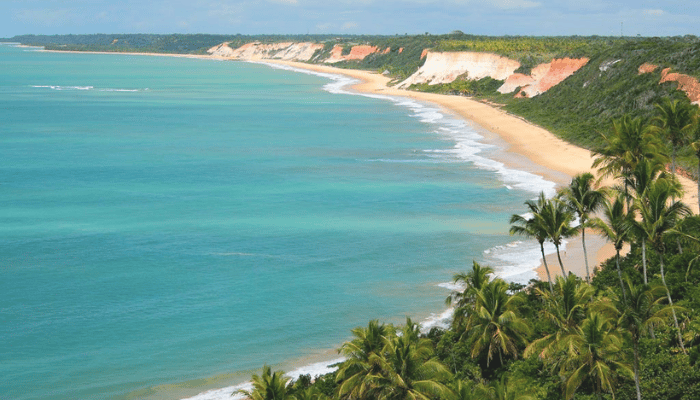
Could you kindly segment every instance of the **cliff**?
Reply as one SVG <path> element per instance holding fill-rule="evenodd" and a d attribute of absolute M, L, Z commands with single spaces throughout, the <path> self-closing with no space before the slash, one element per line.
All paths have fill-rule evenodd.
<path fill-rule="evenodd" d="M 378 53 L 379 49 L 377 46 L 361 45 L 352 46 L 350 52 L 346 55 L 342 55 L 344 47 L 340 45 L 335 45 L 331 51 L 330 57 L 323 62 L 328 63 L 336 63 L 338 62 L 355 60 L 357 61 L 362 60 L 369 55 L 374 53 Z M 391 50 L 388 47 L 383 53 L 387 53 Z"/>
<path fill-rule="evenodd" d="M 235 49 L 229 48 L 229 43 L 226 42 L 208 49 L 208 53 L 215 57 L 226 59 L 242 59 L 251 60 L 274 59 L 292 61 L 310 61 L 316 51 L 323 49 L 324 45 L 315 43 L 305 42 L 298 43 L 288 42 L 264 44 L 257 42 L 249 43 Z"/>
<path fill-rule="evenodd" d="M 571 75 L 588 63 L 589 58 L 573 59 L 569 58 L 555 59 L 550 62 L 541 64 L 534 68 L 530 75 L 513 72 L 521 66 L 519 62 L 495 54 L 474 52 L 451 52 L 447 53 L 433 52 L 427 52 L 425 64 L 415 73 L 398 85 L 399 88 L 406 88 L 413 84 L 427 83 L 431 85 L 446 83 L 450 83 L 460 77 L 470 80 L 478 80 L 488 77 L 505 82 L 497 91 L 503 94 L 515 92 L 520 87 L 520 91 L 515 95 L 519 97 L 532 97 L 545 92 Z"/>
<path fill-rule="evenodd" d="M 457 77 L 466 75 L 468 80 L 479 80 L 486 77 L 490 77 L 497 80 L 504 80 L 520 67 L 520 62 L 489 53 L 467 52 L 427 52 L 425 63 L 419 70 L 398 85 L 399 88 L 406 88 L 413 84 L 427 83 L 432 85 L 453 82 Z"/>

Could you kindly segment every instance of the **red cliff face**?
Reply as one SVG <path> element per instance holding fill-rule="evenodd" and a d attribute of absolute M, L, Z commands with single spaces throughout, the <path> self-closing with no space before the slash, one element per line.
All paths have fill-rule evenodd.
<path fill-rule="evenodd" d="M 569 58 L 555 59 L 548 63 L 541 64 L 532 69 L 531 76 L 534 82 L 528 86 L 522 87 L 522 95 L 526 97 L 532 97 L 545 92 L 563 81 L 588 63 L 588 58 L 575 59 Z"/>
<path fill-rule="evenodd" d="M 548 63 L 541 64 L 531 70 L 531 75 L 527 75 L 515 73 L 509 76 L 498 90 L 501 93 L 513 93 L 519 86 L 521 89 L 515 97 L 532 97 L 545 92 L 563 81 L 588 63 L 588 58 L 575 59 L 567 58 L 555 59 Z"/>
<path fill-rule="evenodd" d="M 700 104 L 700 84 L 697 79 L 688 75 L 670 72 L 670 68 L 662 69 L 662 77 L 659 83 L 670 82 L 678 82 L 678 89 L 684 91 L 693 104 Z"/>
<path fill-rule="evenodd" d="M 429 49 L 424 49 L 421 54 L 420 59 L 422 59 L 426 57 L 429 51 Z"/>
<path fill-rule="evenodd" d="M 362 60 L 369 55 L 374 53 L 378 53 L 379 51 L 378 47 L 375 46 L 363 45 L 352 46 L 350 53 L 346 55 L 342 55 L 343 49 L 343 45 L 335 45 L 331 51 L 331 56 L 324 62 L 329 63 L 334 63 L 342 61 L 355 60 Z"/>

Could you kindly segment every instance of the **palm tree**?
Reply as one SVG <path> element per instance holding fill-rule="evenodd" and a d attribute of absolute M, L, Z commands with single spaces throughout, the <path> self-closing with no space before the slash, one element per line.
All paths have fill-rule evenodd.
<path fill-rule="evenodd" d="M 582 241 L 586 271 L 586 277 L 589 282 L 591 278 L 585 242 L 585 230 L 588 225 L 588 219 L 590 215 L 600 209 L 604 202 L 605 196 L 603 191 L 593 189 L 594 176 L 589 173 L 583 173 L 574 177 L 568 187 L 563 189 L 560 193 L 562 199 L 571 211 L 573 211 L 578 217 L 581 229 Z"/>
<path fill-rule="evenodd" d="M 373 384 L 368 397 L 373 399 L 384 400 L 401 400 L 405 399 L 418 400 L 428 400 L 436 398 L 450 398 L 454 393 L 443 383 L 453 378 L 447 367 L 434 358 L 433 345 L 429 339 L 418 337 L 418 326 L 408 319 L 401 336 L 396 336 L 387 342 L 383 356 L 375 355 L 381 368 L 377 375 L 372 377 Z"/>
<path fill-rule="evenodd" d="M 633 378 L 633 374 L 628 365 L 624 362 L 623 337 L 616 329 L 611 319 L 598 312 L 591 312 L 576 330 L 577 331 L 566 338 L 566 355 L 561 367 L 561 372 L 565 379 L 564 393 L 565 399 L 571 399 L 582 383 L 588 379 L 592 380 L 598 399 L 602 399 L 601 395 L 603 391 L 614 393 L 615 380 L 617 376 L 622 375 Z"/>
<path fill-rule="evenodd" d="M 240 390 L 233 393 L 244 395 L 252 400 L 296 400 L 296 398 L 291 392 L 291 388 L 288 384 L 291 378 L 285 377 L 283 371 L 277 371 L 272 374 L 270 366 L 264 366 L 261 376 L 253 375 L 252 379 L 253 387 L 253 391 Z"/>
<path fill-rule="evenodd" d="M 574 236 L 578 233 L 578 227 L 571 227 L 574 220 L 574 214 L 569 211 L 563 202 L 555 198 L 546 202 L 545 206 L 541 211 L 539 215 L 543 221 L 549 240 L 551 240 L 555 246 L 557 256 L 562 273 L 562 277 L 567 275 L 563 265 L 560 254 L 560 247 L 564 239 Z"/>
<path fill-rule="evenodd" d="M 533 400 L 536 398 L 529 394 L 529 390 L 517 387 L 517 383 L 512 380 L 508 380 L 504 374 L 500 380 L 495 380 L 491 382 L 489 386 L 481 385 L 480 389 L 481 395 L 480 399 L 495 400 Z"/>
<path fill-rule="evenodd" d="M 691 132 L 689 139 L 691 148 L 693 149 L 698 160 L 698 174 L 699 178 L 697 183 L 698 199 L 700 199 L 700 112 L 697 108 L 693 108 L 694 119 L 695 123 L 694 128 Z M 699 208 L 700 206 L 700 200 L 699 202 Z"/>
<path fill-rule="evenodd" d="M 654 126 L 652 131 L 656 133 L 663 133 L 671 145 L 671 171 L 675 176 L 676 168 L 676 154 L 678 149 L 685 144 L 692 131 L 695 129 L 694 106 L 687 101 L 673 100 L 666 98 L 660 103 L 655 105 L 659 114 L 653 120 Z"/>
<path fill-rule="evenodd" d="M 631 212 L 626 212 L 624 202 L 623 195 L 618 195 L 613 203 L 606 200 L 604 204 L 604 209 L 603 213 L 606 221 L 597 218 L 592 222 L 596 230 L 600 232 L 614 245 L 616 252 L 616 265 L 623 297 L 626 296 L 622 279 L 622 275 L 619 261 L 620 257 L 620 252 L 625 242 L 629 241 L 634 219 L 634 214 Z"/>
<path fill-rule="evenodd" d="M 673 196 L 678 190 L 678 183 L 673 179 L 658 179 L 649 186 L 646 193 L 646 202 L 642 204 L 640 210 L 642 218 L 649 227 L 649 236 L 652 247 L 658 252 L 660 261 L 661 275 L 663 285 L 666 290 L 667 297 L 672 313 L 675 327 L 677 331 L 679 341 L 682 351 L 686 352 L 670 292 L 666 283 L 665 277 L 664 264 L 665 245 L 664 240 L 667 234 L 671 232 L 678 222 L 682 217 L 691 213 L 688 207 L 681 202 L 672 201 Z"/>
<path fill-rule="evenodd" d="M 381 366 L 376 356 L 381 356 L 384 348 L 388 340 L 395 336 L 395 328 L 390 325 L 381 324 L 376 320 L 369 321 L 368 328 L 357 327 L 351 331 L 355 337 L 352 341 L 344 343 L 339 351 L 347 358 L 340 366 L 335 380 L 340 383 L 339 391 L 340 397 L 362 398 L 371 389 L 372 377 L 380 372 Z"/>
<path fill-rule="evenodd" d="M 503 356 L 518 357 L 518 345 L 525 343 L 525 339 L 530 330 L 529 325 L 517 315 L 517 305 L 523 300 L 519 294 L 513 295 L 508 295 L 508 284 L 500 279 L 495 279 L 487 284 L 476 293 L 476 300 L 474 310 L 469 319 L 463 337 L 467 336 L 472 347 L 471 356 L 476 358 L 486 351 L 487 363 L 487 368 L 494 356 L 498 355 L 501 366 L 503 363 Z"/>
<path fill-rule="evenodd" d="M 651 134 L 644 121 L 639 117 L 633 119 L 628 114 L 613 122 L 612 133 L 607 136 L 602 134 L 604 145 L 592 151 L 597 155 L 592 167 L 598 167 L 602 177 L 609 176 L 616 177 L 620 176 L 627 177 L 640 161 L 644 159 L 650 160 L 654 159 L 665 160 L 665 155 L 659 150 L 663 147 L 657 137 Z"/>
<path fill-rule="evenodd" d="M 473 267 L 471 271 L 467 273 L 458 273 L 453 276 L 454 283 L 461 283 L 465 286 L 461 292 L 457 291 L 451 293 L 446 299 L 446 304 L 451 305 L 454 301 L 455 307 L 455 311 L 453 321 L 455 326 L 459 326 L 463 321 L 467 308 L 473 305 L 473 301 L 475 297 L 475 293 L 480 290 L 490 280 L 489 276 L 494 273 L 493 267 L 483 266 L 473 260 Z"/>
<path fill-rule="evenodd" d="M 529 200 L 525 202 L 529 210 L 530 216 L 526 216 L 513 214 L 510 219 L 511 228 L 509 232 L 512 235 L 516 234 L 535 239 L 539 243 L 541 251 L 543 263 L 547 274 L 550 290 L 553 291 L 553 285 L 549 269 L 547 263 L 543 243 L 548 237 L 548 233 L 545 227 L 544 222 L 539 216 L 548 201 L 542 191 L 536 201 Z"/>
<path fill-rule="evenodd" d="M 530 343 L 525 350 L 524 357 L 528 357 L 537 352 L 541 359 L 550 359 L 561 343 L 561 339 L 573 333 L 583 320 L 595 294 L 595 289 L 589 284 L 572 274 L 565 278 L 557 277 L 555 288 L 554 292 L 545 292 L 536 288 L 535 292 L 542 300 L 545 305 L 543 309 L 544 317 L 554 325 L 554 332 L 536 340 Z"/>
<path fill-rule="evenodd" d="M 668 307 L 664 307 L 659 304 L 662 298 L 659 294 L 659 289 L 663 292 L 663 288 L 657 287 L 653 288 L 647 285 L 634 285 L 627 276 L 624 281 L 628 294 L 626 301 L 618 296 L 610 289 L 608 295 L 612 300 L 614 308 L 619 312 L 618 324 L 625 328 L 631 337 L 633 345 L 634 363 L 634 372 L 635 386 L 638 400 L 642 399 L 639 376 L 639 341 L 644 332 L 651 329 L 655 325 L 663 323 L 669 309 Z"/>
<path fill-rule="evenodd" d="M 645 201 L 646 191 L 649 186 L 657 179 L 665 179 L 669 176 L 665 172 L 663 164 L 652 160 L 644 160 L 639 162 L 632 172 L 625 180 L 626 185 L 632 188 L 634 192 L 634 207 L 637 209 L 641 208 Z M 632 233 L 640 240 L 642 251 L 642 259 L 644 283 L 648 284 L 647 269 L 646 246 L 649 237 L 650 228 L 644 219 L 639 220 L 633 219 Z M 676 194 L 680 196 L 680 191 Z"/>

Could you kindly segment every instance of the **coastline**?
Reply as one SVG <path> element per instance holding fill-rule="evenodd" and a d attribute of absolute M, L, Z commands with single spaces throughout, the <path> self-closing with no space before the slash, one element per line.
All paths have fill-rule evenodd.
<path fill-rule="evenodd" d="M 277 60 L 260 60 L 266 63 L 275 64 L 322 73 L 347 76 L 360 81 L 351 87 L 358 92 L 367 94 L 405 97 L 424 102 L 436 104 L 454 114 L 469 121 L 494 134 L 506 144 L 505 151 L 524 157 L 531 163 L 541 167 L 536 173 L 555 183 L 557 187 L 567 186 L 574 175 L 585 172 L 590 172 L 597 176 L 596 171 L 591 168 L 594 158 L 590 151 L 564 141 L 550 132 L 519 117 L 507 113 L 495 107 L 466 97 L 418 92 L 388 87 L 390 78 L 373 72 L 340 68 L 329 66 Z M 588 229 L 586 247 L 591 274 L 603 262 L 615 254 L 614 247 L 601 236 Z M 567 270 L 581 277 L 586 276 L 582 242 L 578 237 L 567 242 L 561 253 L 562 260 Z M 694 194 L 695 183 L 685 177 L 680 177 L 686 193 L 683 199 L 692 209 L 697 209 L 697 194 Z M 562 275 L 555 254 L 548 254 L 546 258 L 552 278 Z M 540 280 L 547 281 L 547 276 L 542 259 L 535 271 Z M 518 168 L 513 159 L 498 159 L 506 164 Z M 612 184 L 612 179 L 604 179 L 602 185 Z"/>
<path fill-rule="evenodd" d="M 473 121 L 489 131 L 495 134 L 510 146 L 505 150 L 520 155 L 548 170 L 541 172 L 548 179 L 555 182 L 560 186 L 568 184 L 570 174 L 560 169 L 568 163 L 567 156 L 559 155 L 559 167 L 553 167 L 544 163 L 538 163 L 532 158 L 537 156 L 537 150 L 543 146 L 538 144 L 531 150 L 535 153 L 529 153 L 527 149 L 519 153 L 517 143 L 518 133 L 509 128 L 508 121 L 501 123 L 501 116 L 489 117 L 481 113 L 484 107 L 500 113 L 507 117 L 514 118 L 529 125 L 534 127 L 534 125 L 489 106 L 470 99 L 453 96 L 436 95 L 393 89 L 386 86 L 389 79 L 380 75 L 365 71 L 347 70 L 332 67 L 316 66 L 327 70 L 315 70 L 313 65 L 298 63 L 280 63 L 302 69 L 308 69 L 321 72 L 347 76 L 361 80 L 361 83 L 353 85 L 353 89 L 361 92 L 382 95 L 406 97 L 439 105 L 468 120 Z M 173 54 L 127 53 L 117 53 L 106 52 L 97 54 L 114 54 L 148 56 L 158 56 L 188 58 L 222 60 L 219 58 L 204 56 L 193 56 Z M 562 254 L 565 264 L 569 268 L 567 257 L 573 260 L 581 257 L 576 255 L 576 248 L 580 246 L 580 239 L 572 239 L 567 246 L 567 250 Z M 600 259 L 604 251 L 604 247 L 596 251 L 592 249 L 592 236 L 587 236 L 591 242 L 587 244 L 592 267 L 594 257 Z M 465 114 L 450 106 L 453 100 L 467 101 Z M 550 263 L 550 269 L 554 274 L 558 269 L 558 265 Z M 430 98 L 434 96 L 445 97 L 444 102 Z M 515 140 L 507 135 L 508 131 L 515 136 Z M 376 79 L 375 86 L 371 83 L 374 78 L 383 78 Z M 531 139 L 523 139 L 524 145 Z M 261 60 L 267 63 L 272 63 L 271 60 Z M 482 107 L 469 108 L 476 105 L 481 105 Z M 222 396 L 230 393 L 221 392 Z M 556 262 L 556 255 L 554 255 L 553 261 Z M 490 122 L 489 118 L 497 118 Z M 373 77 L 369 81 L 366 77 Z M 505 130 L 506 134 L 500 132 Z M 213 399 L 219 396 L 212 396 Z M 543 279 L 547 279 L 545 274 Z M 477 117 L 481 116 L 481 120 Z M 509 160 L 501 160 L 506 162 Z M 574 171 L 577 173 L 582 171 Z"/>

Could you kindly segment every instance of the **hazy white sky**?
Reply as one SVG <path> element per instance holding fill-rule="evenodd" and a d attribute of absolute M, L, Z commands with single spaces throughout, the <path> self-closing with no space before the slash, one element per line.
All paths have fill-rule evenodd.
<path fill-rule="evenodd" d="M 23 34 L 137 33 L 298 34 L 311 33 L 386 34 L 447 33 L 456 30 L 474 34 L 499 35 L 620 35 L 622 29 L 625 35 L 661 36 L 700 35 L 700 0 L 690 0 L 482 0 L 231 0 L 0 0 L 0 38 Z"/>

